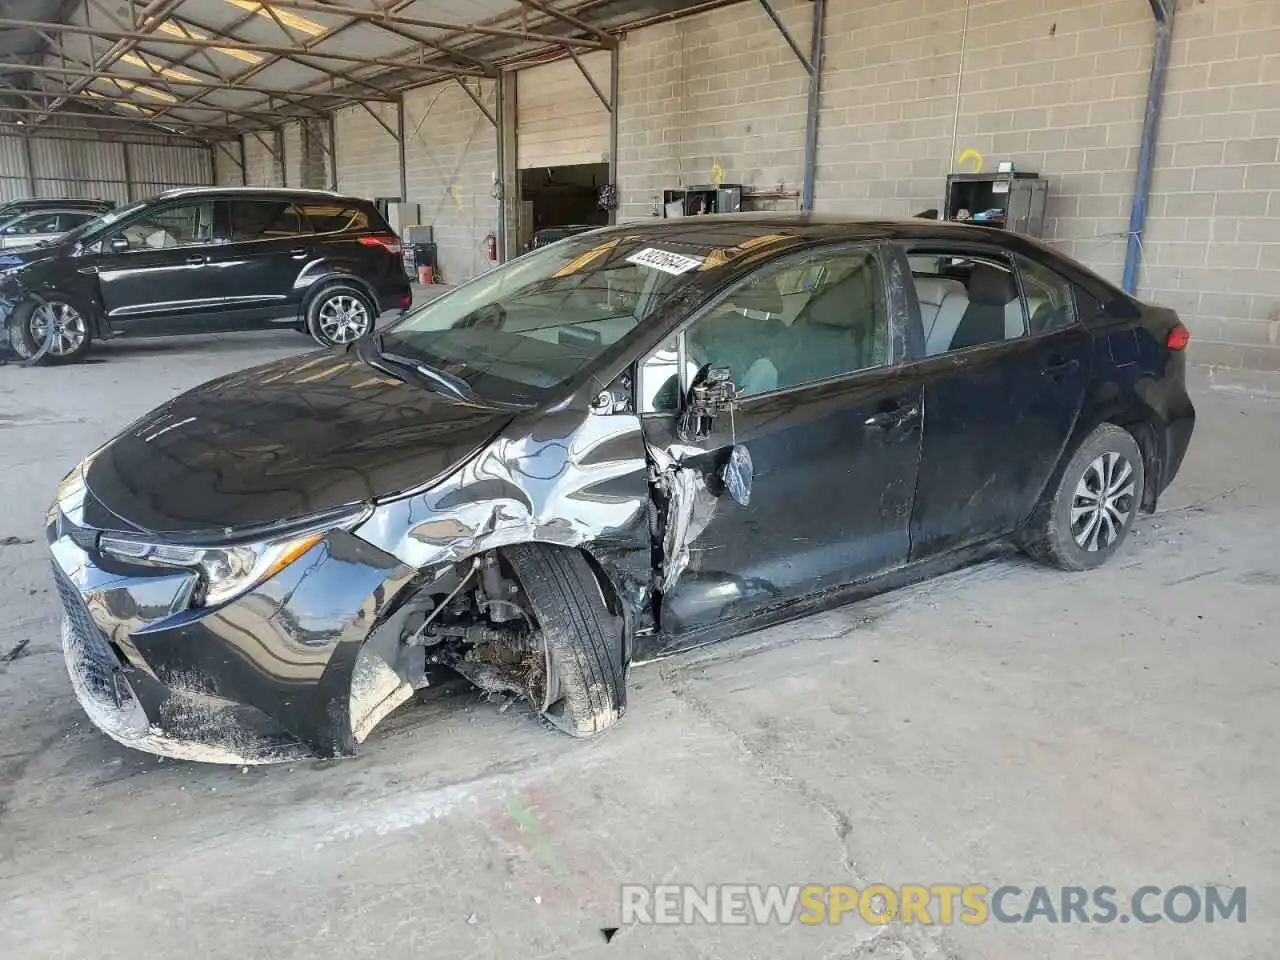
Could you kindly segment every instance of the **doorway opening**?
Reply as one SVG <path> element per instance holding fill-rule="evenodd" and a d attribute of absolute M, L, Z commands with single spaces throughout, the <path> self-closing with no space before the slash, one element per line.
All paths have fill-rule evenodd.
<path fill-rule="evenodd" d="M 546 168 L 520 170 L 520 201 L 519 248 L 527 250 L 535 232 L 550 228 L 577 226 L 603 226 L 609 223 L 609 213 L 598 206 L 599 188 L 608 182 L 609 167 L 607 163 L 592 163 Z"/>

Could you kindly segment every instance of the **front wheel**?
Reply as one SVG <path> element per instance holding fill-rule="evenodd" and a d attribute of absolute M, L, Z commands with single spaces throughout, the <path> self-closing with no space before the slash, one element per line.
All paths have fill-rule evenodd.
<path fill-rule="evenodd" d="M 1050 500 L 1044 503 L 1032 523 L 1027 551 L 1036 558 L 1065 570 L 1078 571 L 1099 567 L 1118 551 L 1132 526 L 1142 501 L 1145 484 L 1145 470 L 1142 452 L 1134 438 L 1126 429 L 1110 424 L 1101 424 L 1087 437 L 1069 461 Z"/>
<path fill-rule="evenodd" d="M 355 287 L 344 284 L 336 284 L 324 288 L 311 300 L 307 308 L 306 325 L 308 331 L 315 340 L 324 347 L 340 346 L 353 343 L 371 336 L 374 331 L 377 312 L 364 292 Z"/>
<path fill-rule="evenodd" d="M 14 351 L 23 361 L 57 363 L 71 362 L 84 356 L 91 346 L 92 338 L 87 317 L 84 312 L 58 295 L 46 297 L 31 297 L 16 307 L 9 321 L 10 343 Z"/>
<path fill-rule="evenodd" d="M 555 728 L 573 737 L 586 738 L 604 731 L 620 719 L 625 710 L 627 668 L 623 639 L 623 617 L 613 614 L 587 559 L 577 550 L 536 544 L 519 544 L 502 550 L 533 610 L 545 661 L 531 696 L 544 719 Z"/>

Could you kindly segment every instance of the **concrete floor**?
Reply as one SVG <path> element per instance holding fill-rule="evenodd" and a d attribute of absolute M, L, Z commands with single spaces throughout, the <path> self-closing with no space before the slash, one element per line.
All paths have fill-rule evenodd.
<path fill-rule="evenodd" d="M 1157 516 L 1143 521 L 1116 564 L 1098 573 L 1066 576 L 1017 559 L 995 562 L 865 603 L 635 671 L 628 718 L 604 738 L 582 745 L 546 732 L 520 707 L 505 712 L 463 691 L 405 708 L 383 724 L 356 760 L 240 770 L 165 762 L 119 748 L 90 726 L 73 700 L 56 641 L 57 611 L 40 530 L 44 508 L 65 469 L 128 421 L 174 393 L 214 375 L 307 348 L 297 333 L 110 344 L 74 369 L 0 369 L 0 656 L 28 639 L 20 657 L 0 664 L 0 893 L 6 958 L 262 957 L 283 958 L 515 957 L 1024 958 L 1235 958 L 1272 956 L 1278 937 L 1277 770 L 1280 592 L 1280 408 L 1275 400 L 1216 390 L 1196 394 L 1202 420 L 1182 475 Z M 1246 885 L 1248 923 L 872 928 L 856 920 L 834 927 L 628 927 L 606 945 L 600 929 L 617 925 L 620 882 L 677 882 L 1081 884 Z"/>

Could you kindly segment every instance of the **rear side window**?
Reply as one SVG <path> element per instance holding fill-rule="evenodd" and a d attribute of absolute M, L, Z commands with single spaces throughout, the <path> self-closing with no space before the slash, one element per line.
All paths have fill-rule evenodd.
<path fill-rule="evenodd" d="M 66 212 L 61 215 L 59 225 L 60 231 L 68 231 L 89 221 L 97 218 L 98 214 L 88 211 L 82 212 Z"/>
<path fill-rule="evenodd" d="M 5 235 L 15 236 L 54 233 L 57 229 L 58 213 L 33 213 L 17 219 L 5 227 L 3 231 Z"/>
<path fill-rule="evenodd" d="M 371 220 L 366 211 L 354 206 L 337 203 L 307 202 L 302 205 L 302 211 L 316 233 L 328 233 L 354 231 L 366 231 L 372 228 Z"/>
<path fill-rule="evenodd" d="M 1001 256 L 960 253 L 913 253 L 909 259 L 918 300 L 927 357 L 1018 339 L 1026 334 L 1024 307 L 1010 263 Z"/>
<path fill-rule="evenodd" d="M 1023 256 L 1014 254 L 1014 258 L 1022 284 L 1022 289 L 1026 300 L 1029 334 L 1035 335 L 1069 327 L 1075 324 L 1077 319 L 1071 284 L 1052 270 Z"/>
<path fill-rule="evenodd" d="M 238 199 L 230 201 L 231 239 L 236 242 L 286 238 L 311 232 L 296 207 L 287 200 Z"/>

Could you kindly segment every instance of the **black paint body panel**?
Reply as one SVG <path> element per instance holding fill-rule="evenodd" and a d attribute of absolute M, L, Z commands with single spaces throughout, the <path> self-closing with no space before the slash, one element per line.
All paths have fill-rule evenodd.
<path fill-rule="evenodd" d="M 322 755 L 354 749 L 340 706 L 356 654 L 389 610 L 415 590 L 446 591 L 465 560 L 512 543 L 533 541 L 586 551 L 623 609 L 628 657 L 647 659 L 878 592 L 983 557 L 1016 537 L 1083 437 L 1103 421 L 1127 426 L 1139 440 L 1148 462 L 1147 510 L 1175 477 L 1196 418 L 1185 388 L 1184 356 L 1163 346 L 1177 316 L 1131 300 L 1102 279 L 1031 241 L 998 231 L 929 222 L 854 222 L 812 217 L 725 216 L 624 225 L 616 231 L 660 245 L 666 236 L 727 248 L 763 235 L 785 235 L 772 249 L 696 275 L 665 305 L 540 407 L 516 409 L 454 399 L 379 370 L 367 349 L 313 354 L 234 374 L 180 396 L 134 424 L 89 459 L 72 513 L 85 528 L 204 536 L 291 520 L 346 504 L 367 503 L 369 516 L 349 533 L 333 533 L 309 555 L 221 610 L 181 609 L 181 584 L 105 576 L 82 557 L 83 534 L 50 532 L 61 570 L 84 564 L 77 584 L 105 633 L 157 683 L 191 687 L 253 707 Z M 698 440 L 679 437 L 676 416 L 592 411 L 601 392 L 633 376 L 635 363 L 710 306 L 727 286 L 778 255 L 852 241 L 875 242 L 885 259 L 891 365 L 750 398 Z M 1067 330 L 933 358 L 923 356 L 918 306 L 905 278 L 905 245 L 919 239 L 1015 251 L 1052 267 L 1101 307 Z M 726 495 L 717 474 L 734 442 L 750 449 L 755 466 L 751 503 L 743 507 Z M 686 534 L 670 541 L 678 517 Z"/>

